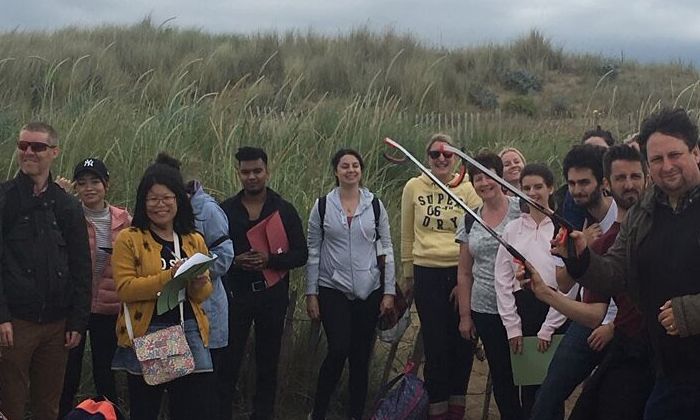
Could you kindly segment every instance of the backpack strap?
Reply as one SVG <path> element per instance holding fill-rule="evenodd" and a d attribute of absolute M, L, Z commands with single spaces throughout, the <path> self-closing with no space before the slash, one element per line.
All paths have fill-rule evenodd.
<path fill-rule="evenodd" d="M 469 234 L 472 228 L 475 221 L 474 217 L 469 213 L 465 213 L 464 218 L 465 233 Z"/>
<path fill-rule="evenodd" d="M 371 203 L 373 210 L 375 227 L 376 237 L 377 242 L 381 237 L 379 233 L 379 227 L 381 212 L 381 208 L 380 203 L 378 197 L 374 196 Z M 320 221 L 321 237 L 323 241 L 324 235 L 324 222 L 326 210 L 326 196 L 322 196 L 318 198 L 318 205 L 317 207 L 319 215 Z"/>
<path fill-rule="evenodd" d="M 210 249 L 215 247 L 221 244 L 230 239 L 229 235 L 224 235 L 220 237 L 207 246 Z"/>
<path fill-rule="evenodd" d="M 377 196 L 374 196 L 372 200 L 372 205 L 374 216 L 375 225 L 376 237 L 377 242 L 381 237 L 379 233 L 379 224 L 381 213 L 381 209 L 379 199 Z"/>
<path fill-rule="evenodd" d="M 326 210 L 326 197 L 325 195 L 318 198 L 318 207 L 317 207 L 320 219 L 321 238 L 323 241 L 325 233 L 324 228 L 324 222 Z"/>

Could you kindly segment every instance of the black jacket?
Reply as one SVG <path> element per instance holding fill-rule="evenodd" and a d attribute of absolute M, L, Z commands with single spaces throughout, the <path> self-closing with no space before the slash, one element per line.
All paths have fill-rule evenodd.
<path fill-rule="evenodd" d="M 78 200 L 68 194 L 53 182 L 49 182 L 46 192 L 34 197 L 32 179 L 20 172 L 17 177 L 0 185 L 0 224 L 2 228 L 0 235 L 0 323 L 7 322 L 15 318 L 38 323 L 44 323 L 66 319 L 66 331 L 77 331 L 84 334 L 90 313 L 92 268 L 86 224 L 81 205 Z"/>
<path fill-rule="evenodd" d="M 290 270 L 304 265 L 308 257 L 308 250 L 301 220 L 294 206 L 282 198 L 279 194 L 268 188 L 267 197 L 258 220 L 262 220 L 278 210 L 285 229 L 289 243 L 289 251 L 281 254 L 269 254 L 268 268 L 282 270 Z M 246 233 L 257 221 L 250 222 L 247 211 L 241 202 L 243 191 L 224 201 L 221 205 L 228 219 L 229 227 L 229 237 L 233 240 L 235 256 L 244 253 L 251 249 Z M 234 263 L 230 267 L 225 277 L 225 281 L 229 289 L 235 293 L 244 293 L 251 290 L 250 285 L 253 281 L 264 280 L 261 272 L 245 271 Z M 282 281 L 288 281 L 288 273 L 287 277 Z"/>

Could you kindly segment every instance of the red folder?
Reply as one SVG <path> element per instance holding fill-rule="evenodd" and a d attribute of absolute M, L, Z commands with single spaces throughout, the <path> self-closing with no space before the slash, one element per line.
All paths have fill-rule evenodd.
<path fill-rule="evenodd" d="M 279 211 L 275 212 L 247 231 L 247 238 L 253 251 L 269 254 L 281 254 L 289 251 L 289 244 L 285 229 L 280 216 Z M 271 287 L 281 280 L 288 272 L 288 270 L 284 270 L 264 269 L 262 272 L 267 286 Z"/>

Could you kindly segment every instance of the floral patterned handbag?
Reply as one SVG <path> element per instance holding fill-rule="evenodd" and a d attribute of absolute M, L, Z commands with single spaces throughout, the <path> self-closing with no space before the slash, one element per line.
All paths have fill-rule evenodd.
<path fill-rule="evenodd" d="M 137 338 L 133 338 L 129 312 L 125 303 L 124 307 L 127 327 L 137 358 L 140 363 L 145 382 L 150 385 L 156 385 L 168 382 L 193 372 L 195 368 L 194 359 L 186 339 L 183 324 L 171 326 L 145 335 Z M 183 312 L 182 302 L 180 306 L 181 320 Z"/>
<path fill-rule="evenodd" d="M 171 326 L 134 339 L 132 326 L 128 307 L 124 302 L 124 313 L 128 335 L 132 342 L 137 358 L 140 362 L 144 379 L 147 384 L 154 385 L 165 383 L 186 375 L 194 371 L 195 367 L 194 359 L 186 339 L 184 328 L 184 308 L 181 301 L 179 305 L 180 315 L 180 324 Z M 179 239 L 175 233 L 174 238 L 176 253 L 179 259 Z"/>

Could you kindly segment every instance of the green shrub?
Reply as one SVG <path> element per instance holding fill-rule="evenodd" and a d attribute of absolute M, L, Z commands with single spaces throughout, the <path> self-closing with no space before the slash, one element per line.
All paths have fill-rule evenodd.
<path fill-rule="evenodd" d="M 533 92 L 538 92 L 542 90 L 542 82 L 536 75 L 525 69 L 518 69 L 505 72 L 503 79 L 503 86 L 508 90 L 510 90 L 522 95 L 526 95 Z"/>
<path fill-rule="evenodd" d="M 505 112 L 512 114 L 517 114 L 524 115 L 530 117 L 535 117 L 537 114 L 537 107 L 532 97 L 518 96 L 509 100 L 505 103 L 503 108 Z"/>
<path fill-rule="evenodd" d="M 615 80 L 618 76 L 620 71 L 620 67 L 616 64 L 610 61 L 605 61 L 598 69 L 598 75 L 602 77 L 607 74 L 607 79 L 611 80 Z"/>
<path fill-rule="evenodd" d="M 475 84 L 470 87 L 468 92 L 469 98 L 471 103 L 484 110 L 492 110 L 497 108 L 499 104 L 498 101 L 498 96 L 494 92 L 487 88 L 480 85 Z"/>

